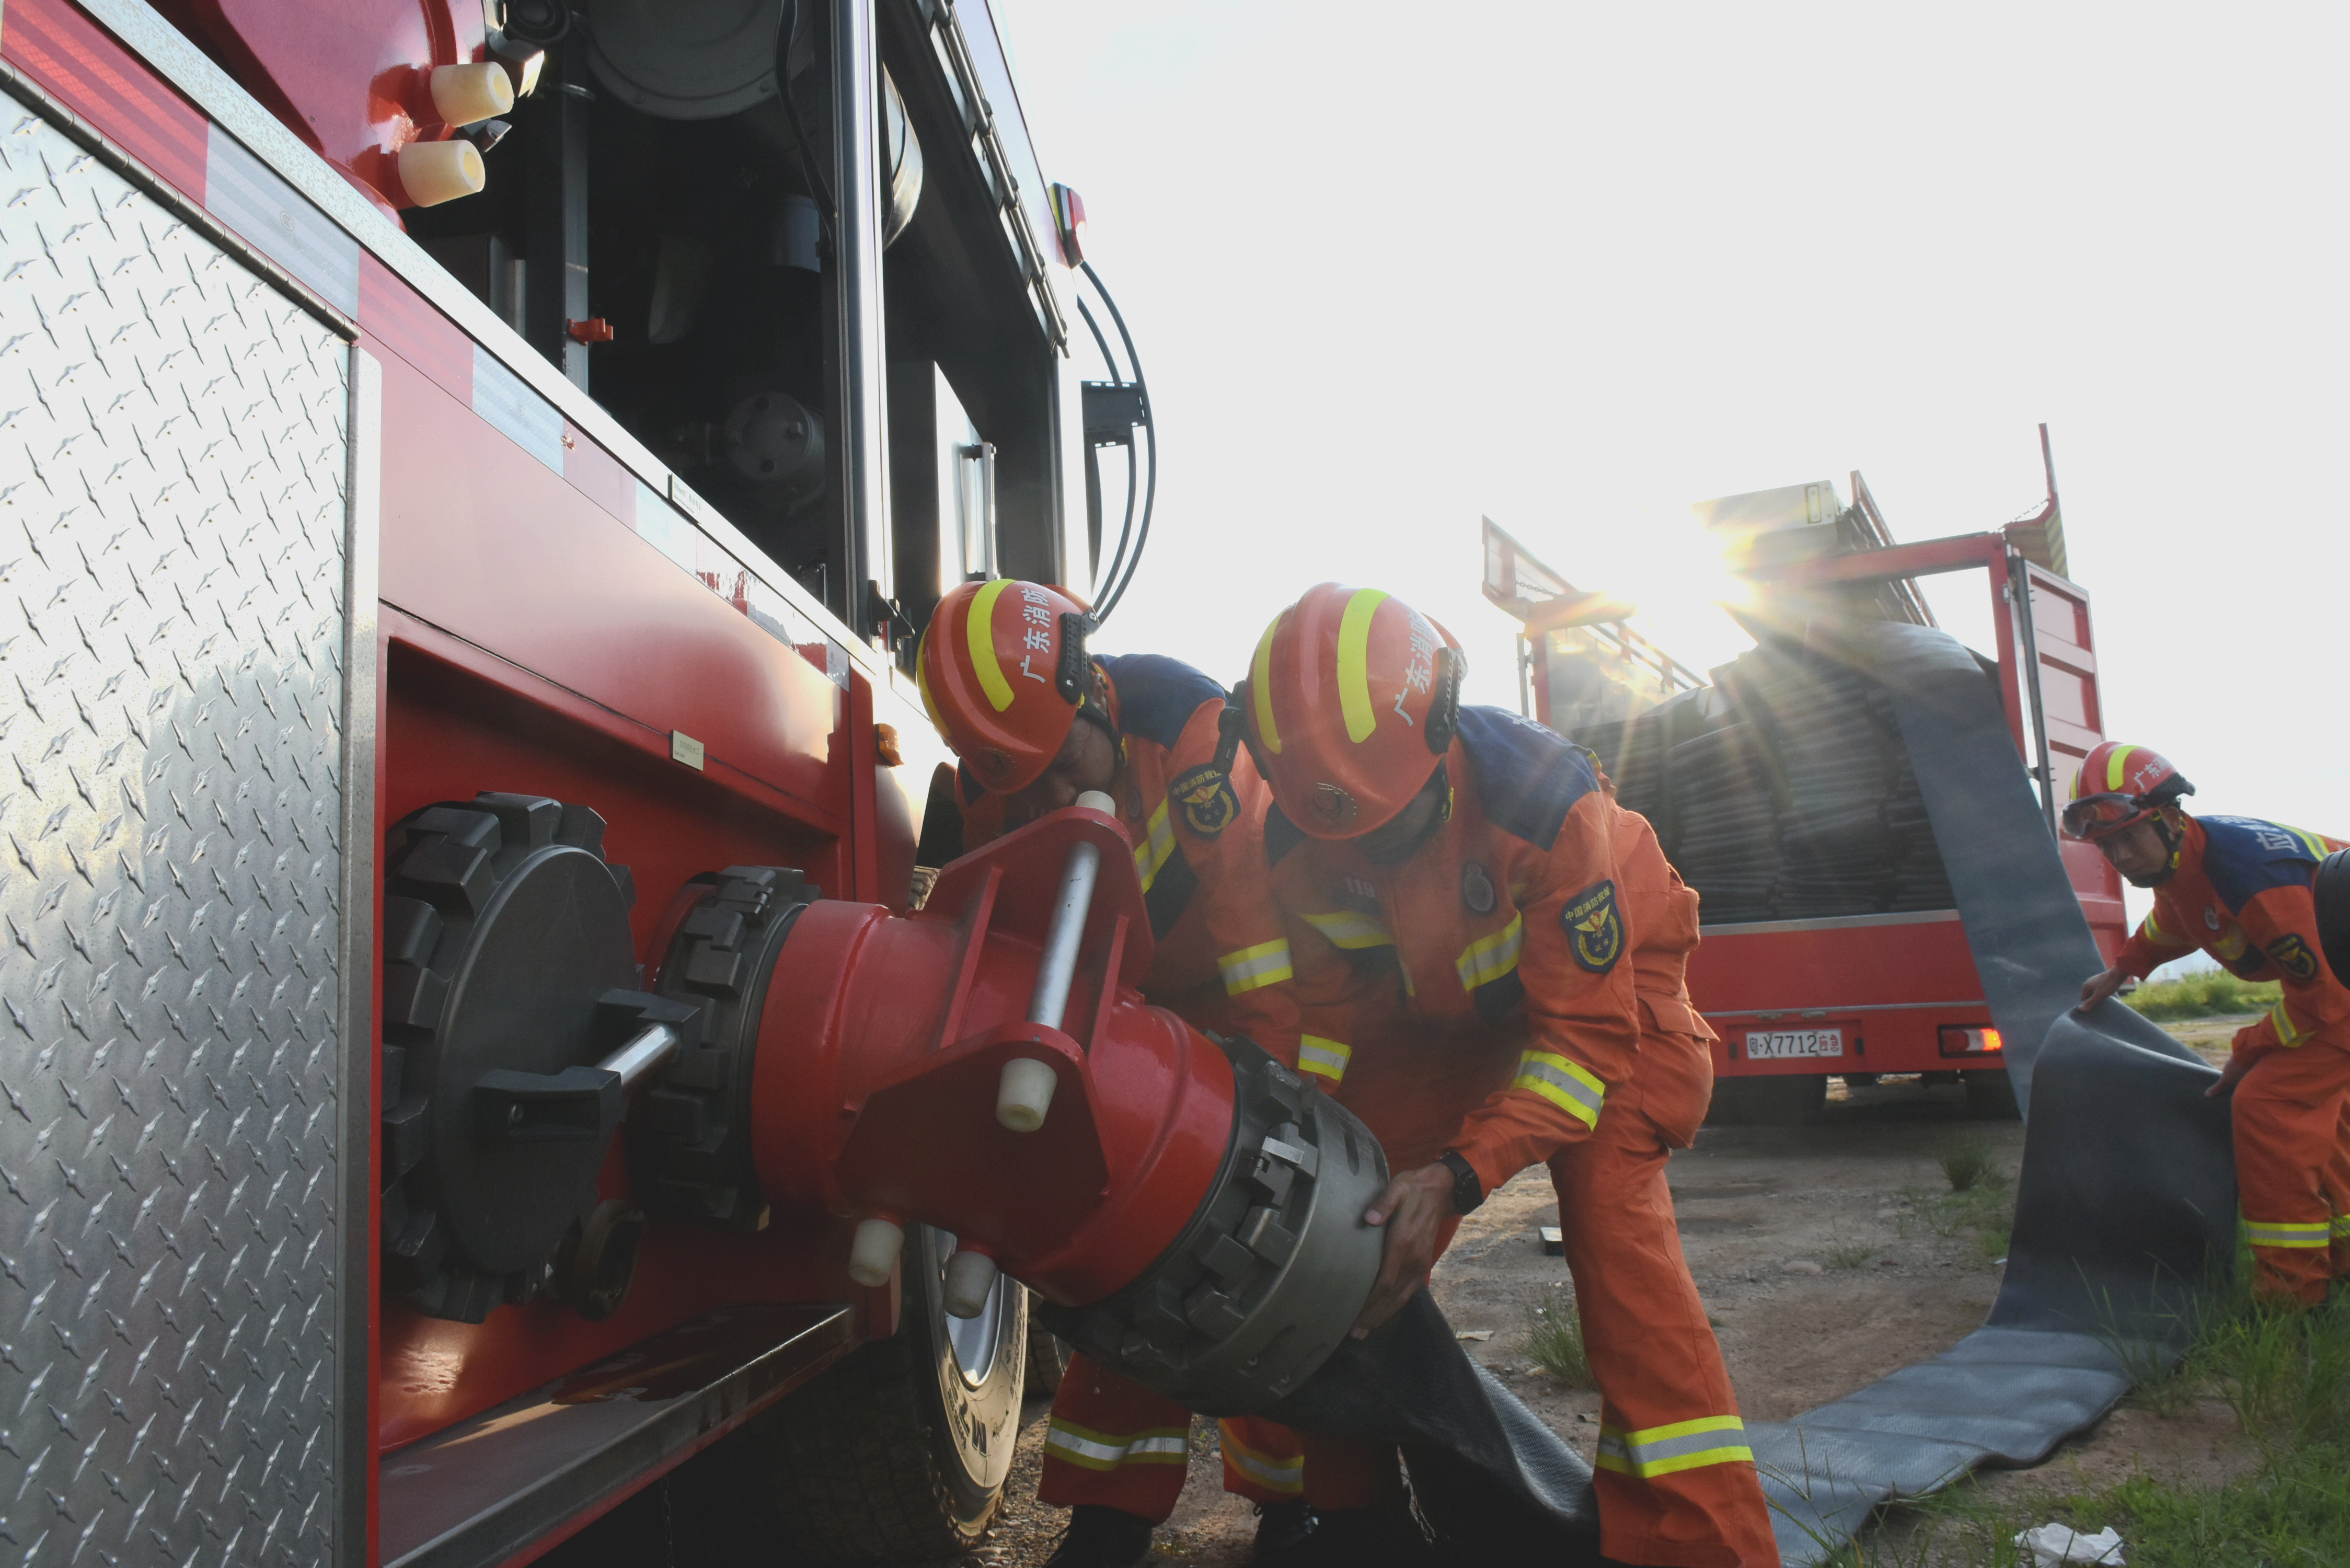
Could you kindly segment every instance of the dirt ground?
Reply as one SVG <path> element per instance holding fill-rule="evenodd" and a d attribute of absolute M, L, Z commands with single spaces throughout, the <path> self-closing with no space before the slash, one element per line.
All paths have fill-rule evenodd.
<path fill-rule="evenodd" d="M 1669 1167 L 1683 1248 L 1719 1336 L 1745 1415 L 1780 1419 L 1842 1396 L 1948 1346 L 1981 1324 L 2000 1283 L 2001 1234 L 1955 1220 L 1939 1157 L 1961 1137 L 1982 1138 L 2012 1180 L 2022 1145 L 2020 1123 L 1970 1121 L 1960 1087 L 1898 1078 L 1852 1090 L 1835 1083 L 1824 1120 L 1805 1127 L 1708 1127 Z M 1598 1395 L 1546 1375 L 1530 1361 L 1525 1333 L 1531 1309 L 1546 1291 L 1571 1296 L 1563 1261 L 1543 1255 L 1538 1227 L 1556 1224 L 1556 1204 L 1539 1168 L 1503 1186 L 1464 1226 L 1433 1279 L 1437 1297 L 1471 1355 L 1489 1366 L 1588 1459 L 1596 1442 Z M 2018 1497 L 2116 1482 L 2138 1470 L 2181 1484 L 2210 1485 L 2248 1469 L 2254 1456 L 2224 1406 L 2207 1400 L 2171 1418 L 2126 1405 L 2037 1469 L 1986 1476 L 1989 1496 Z M 1195 1422 L 1191 1477 L 1175 1515 L 1159 1532 L 1154 1558 L 1212 1568 L 1245 1563 L 1255 1522 L 1247 1504 L 1221 1492 L 1213 1423 Z M 1031 1401 L 1001 1524 L 972 1561 L 994 1568 L 1032 1568 L 1050 1555 L 1064 1516 L 1034 1500 L 1046 1407 Z M 2174 1034 L 2216 1059 L 2244 1019 L 2214 1019 L 2171 1026 Z"/>

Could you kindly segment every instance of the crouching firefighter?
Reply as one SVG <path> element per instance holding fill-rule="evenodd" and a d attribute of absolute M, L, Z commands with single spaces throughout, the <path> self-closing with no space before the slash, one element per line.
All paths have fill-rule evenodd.
<path fill-rule="evenodd" d="M 1219 889 L 1230 864 L 1256 877 L 1264 786 L 1246 758 L 1228 770 L 1216 765 L 1222 688 L 1174 659 L 1149 655 L 1089 657 L 1085 642 L 1091 625 L 1076 603 L 1049 587 L 1003 579 L 957 586 L 940 603 L 920 642 L 917 664 L 920 691 L 934 725 L 962 762 L 957 784 L 965 851 L 1070 804 L 1087 790 L 1111 794 L 1127 832 L 1157 945 L 1141 988 L 1147 998 L 1202 1028 L 1230 1028 L 1217 967 Z M 1051 1410 L 1039 1488 L 1041 1501 L 1073 1510 L 1068 1530 L 1050 1563 L 1059 1568 L 1128 1568 L 1148 1554 L 1154 1527 L 1170 1516 L 1185 1482 L 1191 1416 L 1184 1408 L 1079 1354 L 1073 1355 Z M 1297 1437 L 1274 1422 L 1236 1417 L 1221 1423 L 1225 1489 L 1258 1505 L 1258 1552 L 1268 1557 L 1296 1543 L 1313 1526 L 1303 1495 Z"/>
<path fill-rule="evenodd" d="M 1504 710 L 1459 704 L 1465 660 L 1449 633 L 1388 595 L 1327 584 L 1313 588 L 1266 629 L 1233 704 L 1273 799 L 1263 842 L 1283 935 L 1282 981 L 1243 992 L 1242 1031 L 1262 1040 L 1299 1039 L 1299 1064 L 1380 1137 L 1395 1177 L 1365 1218 L 1387 1230 L 1383 1268 L 1357 1332 L 1374 1332 L 1421 1286 L 1461 1218 L 1526 1166 L 1550 1166 L 1579 1311 L 1604 1404 L 1596 1480 L 1602 1551 L 1611 1562 L 1675 1568 L 1774 1568 L 1780 1558 L 1728 1376 L 1681 1251 L 1665 1172 L 1670 1147 L 1690 1145 L 1711 1095 L 1707 1030 L 1689 1007 L 1681 973 L 1697 937 L 1696 898 L 1669 868 L 1646 820 L 1616 805 L 1587 752 Z M 1407 1559 L 1380 1521 L 1399 1487 L 1393 1453 L 1309 1434 L 1305 1479 L 1318 1521 L 1305 1560 L 1367 1564 Z"/>
<path fill-rule="evenodd" d="M 2161 754 L 2108 741 L 2085 757 L 2062 818 L 2068 835 L 2095 844 L 2128 882 L 2155 892 L 2155 906 L 2107 970 L 2083 984 L 2081 1010 L 2086 1012 L 2162 964 L 2200 949 L 2241 979 L 2280 981 L 2281 999 L 2266 1014 L 2234 1035 L 2230 1057 L 2211 1096 L 2232 1096 L 2230 1111 L 2241 1206 L 2254 1261 L 2254 1293 L 2273 1301 L 2320 1304 L 2333 1279 L 2350 1276 L 2350 991 L 2330 967 L 2324 950 L 2314 891 L 2317 867 L 2344 842 L 2256 818 L 2189 815 L 2178 803 L 2194 788 Z"/>

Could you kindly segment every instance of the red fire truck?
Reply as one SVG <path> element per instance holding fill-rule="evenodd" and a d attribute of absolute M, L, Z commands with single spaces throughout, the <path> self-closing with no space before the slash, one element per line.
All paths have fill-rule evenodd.
<path fill-rule="evenodd" d="M 2088 594 L 2067 577 L 2052 463 L 2047 501 L 2033 515 L 1991 532 L 1898 545 L 1857 472 L 1848 504 L 1825 483 L 1722 499 L 1699 507 L 1755 591 L 1737 614 L 1760 647 L 1707 680 L 1623 625 L 1632 606 L 1575 588 L 1488 522 L 1485 593 L 1523 619 L 1522 679 L 1534 715 L 1598 750 L 1627 805 L 1651 816 L 1678 867 L 1705 900 L 1703 939 L 1689 972 L 1692 996 L 1719 1035 L 1716 1118 L 1793 1120 L 1818 1111 L 1831 1075 L 1866 1085 L 1888 1074 L 1958 1078 L 1979 1114 L 2014 1114 L 1999 1039 L 1898 735 L 1864 675 L 1835 659 L 1835 629 L 1859 618 L 1934 622 L 1914 582 L 1924 576 L 1981 571 L 1997 655 L 1982 661 L 2007 714 L 2019 763 L 2038 781 L 2050 828 L 2078 760 L 2103 737 Z M 2127 934 L 2116 874 L 2087 846 L 2063 841 L 2063 857 L 2101 950 L 2111 955 Z"/>
<path fill-rule="evenodd" d="M 977 573 L 1066 583 L 1111 608 L 1149 528 L 1149 410 L 1130 341 L 1081 257 L 1083 206 L 1040 173 L 988 0 L 7 0 L 0 34 L 0 570 L 5 585 L 0 1086 L 0 1443 L 16 1466 L 2 1531 L 25 1563 L 484 1565 L 530 1561 L 672 1471 L 674 1527 L 849 1561 L 951 1555 L 991 1520 L 1013 1450 L 1030 1285 L 1182 1387 L 1284 1389 L 1326 1355 L 1346 1314 L 1296 1293 L 1368 1287 L 1358 1215 L 1378 1150 L 1289 1075 L 1139 1004 L 1152 940 L 1122 828 L 1083 803 L 950 866 L 932 805 L 943 759 L 909 675 L 913 637 L 944 587 Z M 1127 450 L 1125 526 L 1104 530 L 1100 448 Z"/>

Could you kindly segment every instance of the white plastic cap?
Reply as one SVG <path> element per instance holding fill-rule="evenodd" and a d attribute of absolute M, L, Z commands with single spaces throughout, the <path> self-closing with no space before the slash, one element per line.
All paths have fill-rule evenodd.
<path fill-rule="evenodd" d="M 1103 813 L 1115 817 L 1118 815 L 1116 801 L 1109 794 L 1100 791 L 1087 791 L 1081 794 L 1074 804 L 1078 807 Z"/>
<path fill-rule="evenodd" d="M 855 1283 L 870 1288 L 888 1284 L 903 1247 L 903 1228 L 889 1220 L 876 1216 L 860 1220 L 852 1240 L 848 1272 Z"/>
<path fill-rule="evenodd" d="M 458 140 L 411 142 L 399 151 L 398 170 L 400 182 L 411 201 L 418 206 L 431 206 L 480 192 L 485 185 L 485 170 L 479 151 L 469 140 Z"/>
<path fill-rule="evenodd" d="M 446 65 L 434 69 L 429 81 L 432 100 L 440 118 L 452 127 L 471 125 L 511 111 L 515 101 L 514 87 L 505 68 L 494 61 L 476 64 Z"/>
<path fill-rule="evenodd" d="M 994 1261 L 984 1253 L 959 1249 L 949 1260 L 944 1272 L 944 1308 L 949 1315 L 961 1319 L 975 1318 L 983 1309 L 1000 1272 Z"/>
<path fill-rule="evenodd" d="M 1000 1077 L 996 1116 L 1000 1124 L 1010 1130 L 1024 1133 L 1035 1131 L 1043 1125 L 1058 1081 L 1052 1065 L 1034 1058 L 1015 1058 L 1004 1063 Z"/>

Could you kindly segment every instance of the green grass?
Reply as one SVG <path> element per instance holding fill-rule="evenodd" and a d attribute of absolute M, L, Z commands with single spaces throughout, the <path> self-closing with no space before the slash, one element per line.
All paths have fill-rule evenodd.
<path fill-rule="evenodd" d="M 2134 1399 L 2157 1414 L 2178 1414 L 2205 1396 L 2223 1397 L 2258 1449 L 2257 1466 L 2239 1481 L 2199 1489 L 2142 1474 L 2109 1487 L 1990 1500 L 1969 1482 L 1916 1506 L 1896 1508 L 1835 1561 L 1865 1568 L 2022 1568 L 2013 1537 L 2020 1531 L 2054 1519 L 2089 1532 L 2109 1524 L 2120 1532 L 2131 1568 L 2314 1568 L 2350 1563 L 2350 1294 L 2309 1312 L 2260 1306 L 2239 1282 L 2207 1314 L 2188 1358 L 2177 1367 L 2140 1366 Z"/>
<path fill-rule="evenodd" d="M 1989 1185 L 2004 1185 L 2004 1176 L 1998 1165 L 1994 1147 L 1986 1138 L 1972 1136 L 1960 1138 L 1944 1149 L 1939 1158 L 1940 1167 L 1952 1191 L 1964 1192 Z"/>
<path fill-rule="evenodd" d="M 1529 1308 L 1527 1315 L 1526 1349 L 1534 1363 L 1547 1374 L 1576 1387 L 1596 1386 L 1576 1306 L 1552 1288 Z"/>
<path fill-rule="evenodd" d="M 2172 980 L 2142 984 L 2123 1001 L 2147 1018 L 2158 1022 L 2266 1011 L 2275 1003 L 2281 992 L 2277 981 L 2248 982 L 2225 971 L 2217 969 Z"/>

